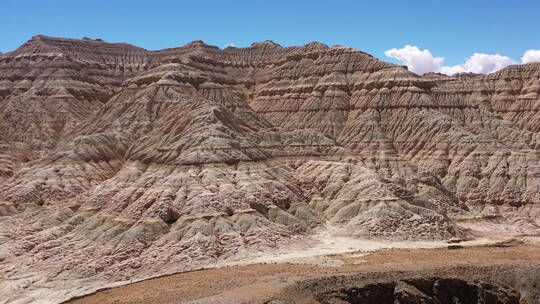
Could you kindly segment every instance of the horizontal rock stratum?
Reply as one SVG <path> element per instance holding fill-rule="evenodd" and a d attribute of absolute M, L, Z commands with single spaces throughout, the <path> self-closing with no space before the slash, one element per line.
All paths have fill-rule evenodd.
<path fill-rule="evenodd" d="M 299 47 L 283 47 L 271 41 L 253 43 L 250 47 L 220 49 L 197 40 L 179 48 L 151 51 L 127 44 L 88 39 L 78 40 L 37 35 L 15 51 L 0 55 L 0 272 L 0 298 L 23 301 L 48 297 L 53 302 L 113 282 L 202 267 L 251 253 L 302 243 L 323 229 L 340 236 L 387 240 L 442 240 L 456 237 L 540 234 L 540 62 L 511 66 L 490 75 L 458 74 L 452 77 L 433 73 L 420 76 L 352 48 L 313 42 Z"/>

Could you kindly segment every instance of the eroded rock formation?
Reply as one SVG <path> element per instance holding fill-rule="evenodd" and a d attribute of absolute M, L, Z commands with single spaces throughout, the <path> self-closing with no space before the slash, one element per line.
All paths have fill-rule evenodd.
<path fill-rule="evenodd" d="M 268 302 L 272 304 L 304 303 L 347 304 L 345 303 L 358 304 L 379 303 L 383 304 L 449 303 L 475 304 L 482 303 L 500 304 L 537 303 L 540 299 L 540 292 L 537 286 L 539 282 L 538 265 L 510 265 L 490 267 L 463 267 L 414 272 L 393 272 L 361 274 L 349 276 L 332 276 L 319 279 L 305 280 L 286 287 L 283 291 Z M 433 276 L 434 274 L 442 275 L 442 277 Z"/>
<path fill-rule="evenodd" d="M 1 296 L 39 295 L 40 288 L 51 289 L 56 281 L 77 278 L 64 289 L 81 288 L 80 279 L 99 283 L 150 276 L 170 270 L 191 268 L 254 250 L 264 250 L 309 237 L 314 230 L 332 227 L 337 234 L 363 238 L 426 240 L 487 233 L 510 234 L 537 233 L 540 229 L 540 98 L 540 63 L 512 66 L 490 75 L 420 76 L 351 48 L 313 43 L 298 47 L 282 47 L 270 41 L 255 43 L 249 47 L 221 49 L 196 41 L 180 48 L 150 51 L 126 44 L 36 36 L 15 51 L 0 55 L 0 260 L 4 281 L 0 282 Z"/>

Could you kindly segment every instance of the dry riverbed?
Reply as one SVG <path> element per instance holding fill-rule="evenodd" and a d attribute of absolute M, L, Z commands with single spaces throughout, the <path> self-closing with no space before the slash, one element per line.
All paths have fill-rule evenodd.
<path fill-rule="evenodd" d="M 443 247 L 439 244 L 433 248 L 416 248 L 382 249 L 375 251 L 351 251 L 343 253 L 315 255 L 306 254 L 304 258 L 294 254 L 288 258 L 276 257 L 275 261 L 268 259 L 258 264 L 230 266 L 212 269 L 182 273 L 143 281 L 102 291 L 68 302 L 82 304 L 97 303 L 101 304 L 110 303 L 122 304 L 127 303 L 263 303 L 277 296 L 286 288 L 304 280 L 372 273 L 383 273 L 402 272 L 427 271 L 434 274 L 456 267 L 479 267 L 533 265 L 540 265 L 540 245 L 536 238 L 523 238 L 515 240 L 485 240 L 459 243 L 456 249 L 448 249 L 448 244 Z"/>

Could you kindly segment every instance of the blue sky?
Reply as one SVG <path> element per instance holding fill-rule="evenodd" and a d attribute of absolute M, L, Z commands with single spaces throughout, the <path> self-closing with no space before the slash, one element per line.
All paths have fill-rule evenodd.
<path fill-rule="evenodd" d="M 221 47 L 232 44 L 238 47 L 247 46 L 253 41 L 272 40 L 284 46 L 304 44 L 311 41 L 320 41 L 330 45 L 338 44 L 350 46 L 368 52 L 381 59 L 396 62 L 400 60 L 385 56 L 385 51 L 395 48 L 401 49 L 407 45 L 416 46 L 421 50 L 428 49 L 434 57 L 445 57 L 444 65 L 459 65 L 475 53 L 500 54 L 518 61 L 527 49 L 540 49 L 540 1 L 517 0 L 423 1 L 417 0 L 387 1 L 279 1 L 232 1 L 177 1 L 97 0 L 91 1 L 65 0 L 2 0 L 0 24 L 0 51 L 5 52 L 16 48 L 36 34 L 78 38 L 85 36 L 102 39 L 112 42 L 127 42 L 149 49 L 159 49 L 183 45 L 193 40 L 201 39 L 207 43 Z"/>

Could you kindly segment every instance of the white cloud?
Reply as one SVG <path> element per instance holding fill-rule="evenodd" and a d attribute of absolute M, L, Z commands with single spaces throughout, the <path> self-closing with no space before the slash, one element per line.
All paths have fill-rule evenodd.
<path fill-rule="evenodd" d="M 390 50 L 385 51 L 385 55 L 392 58 L 399 60 L 409 67 L 407 68 L 411 71 L 418 74 L 423 74 L 428 72 L 439 71 L 444 63 L 444 57 L 434 57 L 429 50 L 421 50 L 416 46 L 406 45 L 404 48 L 398 49 L 395 48 Z"/>
<path fill-rule="evenodd" d="M 225 48 L 230 47 L 235 47 L 235 44 L 234 43 L 230 43 L 230 44 L 225 45 Z"/>
<path fill-rule="evenodd" d="M 467 69 L 462 65 L 456 65 L 454 66 L 443 66 L 438 72 L 443 73 L 441 74 L 452 75 L 458 73 L 462 73 L 467 72 Z"/>
<path fill-rule="evenodd" d="M 481 73 L 486 74 L 494 72 L 512 64 L 518 63 L 509 57 L 496 54 L 491 54 L 475 53 L 470 57 L 466 59 L 465 63 L 459 65 L 449 66 L 444 66 L 445 57 L 434 57 L 428 49 L 421 50 L 416 46 L 407 45 L 403 48 L 399 49 L 392 49 L 385 52 L 386 56 L 397 59 L 404 63 L 410 71 L 419 74 L 423 74 L 429 72 L 438 72 L 449 75 L 462 72 Z M 538 59 L 540 59 L 540 50 L 538 54 Z"/>
<path fill-rule="evenodd" d="M 492 73 L 512 64 L 518 63 L 512 59 L 508 57 L 497 54 L 492 54 L 474 53 L 471 57 L 467 59 L 465 63 L 460 65 L 449 67 L 444 67 L 440 72 L 451 75 L 450 71 L 459 71 L 475 73 L 480 74 L 487 74 Z"/>
<path fill-rule="evenodd" d="M 533 62 L 540 62 L 540 50 L 534 50 L 530 49 L 532 50 L 527 50 L 524 54 L 521 59 L 523 64 Z"/>

